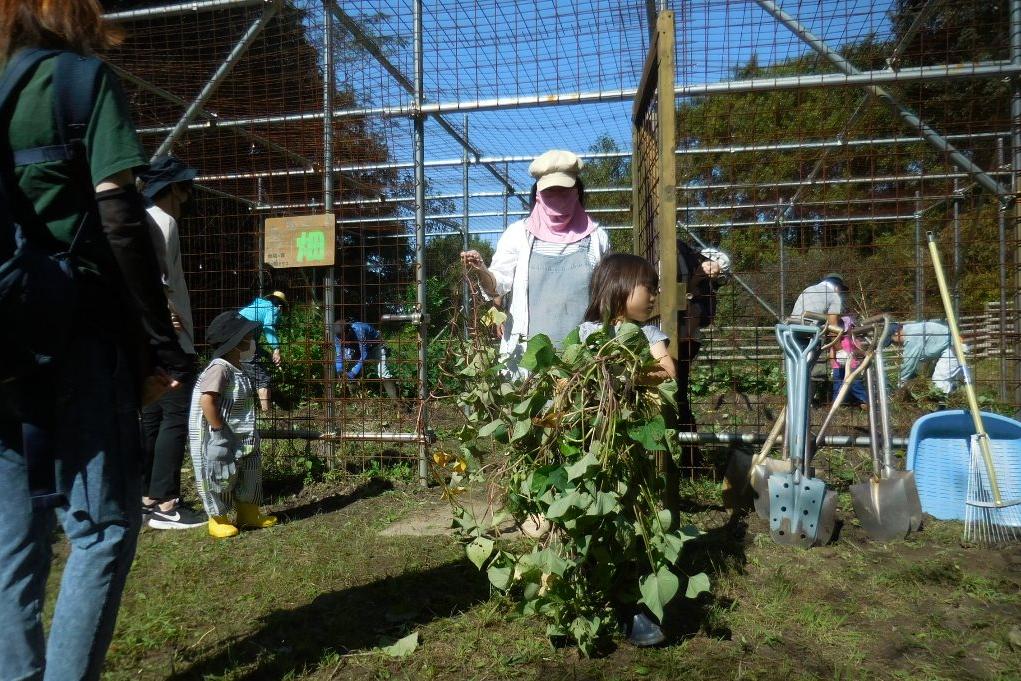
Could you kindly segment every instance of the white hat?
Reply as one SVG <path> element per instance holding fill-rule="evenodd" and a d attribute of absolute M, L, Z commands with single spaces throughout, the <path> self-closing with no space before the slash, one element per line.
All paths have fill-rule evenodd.
<path fill-rule="evenodd" d="M 716 263 L 720 266 L 721 274 L 728 275 L 731 273 L 731 259 L 727 254 L 715 248 L 708 247 L 701 250 L 701 254 L 709 260 Z"/>
<path fill-rule="evenodd" d="M 573 152 L 562 150 L 549 150 L 538 157 L 529 165 L 529 174 L 537 180 L 537 189 L 541 191 L 552 186 L 573 187 L 576 183 L 580 172 L 585 163 Z"/>

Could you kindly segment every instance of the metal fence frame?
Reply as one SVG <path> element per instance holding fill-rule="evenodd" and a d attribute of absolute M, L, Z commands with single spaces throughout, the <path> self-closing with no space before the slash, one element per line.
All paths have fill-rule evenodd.
<path fill-rule="evenodd" d="M 120 77 L 187 108 L 175 125 L 140 129 L 142 135 L 167 135 L 159 150 L 169 149 L 177 135 L 213 127 L 233 130 L 257 144 L 285 152 L 298 166 L 261 174 L 267 177 L 295 174 L 323 175 L 323 206 L 335 205 L 333 178 L 337 173 L 373 168 L 403 168 L 410 164 L 335 165 L 328 126 L 324 126 L 323 146 L 328 172 L 300 156 L 245 129 L 253 125 L 371 116 L 406 117 L 414 120 L 414 151 L 415 197 L 388 198 L 388 202 L 413 204 L 419 309 L 424 309 L 426 272 L 423 252 L 427 221 L 445 220 L 461 223 L 461 232 L 467 239 L 469 220 L 496 214 L 467 210 L 471 195 L 466 183 L 461 198 L 465 210 L 460 214 L 426 214 L 425 168 L 459 165 L 483 167 L 504 185 L 504 197 L 516 197 L 524 204 L 524 191 L 514 185 L 502 164 L 529 162 L 531 157 L 491 157 L 469 139 L 466 125 L 460 130 L 444 118 L 446 114 L 503 109 L 560 106 L 634 99 L 637 119 L 639 101 L 648 101 L 649 88 L 657 89 L 659 124 L 674 130 L 675 103 L 679 98 L 830 87 L 861 87 L 887 103 L 915 133 L 901 137 L 859 140 L 842 139 L 792 143 L 790 147 L 826 150 L 835 147 L 913 144 L 923 139 L 945 153 L 961 170 L 927 177 L 970 179 L 1001 201 L 999 238 L 1001 290 L 1000 329 L 1006 335 L 1005 313 L 1010 305 L 1021 310 L 1021 205 L 1016 199 L 1021 165 L 1021 0 L 1009 0 L 1010 60 L 914 67 L 859 71 L 771 0 L 753 0 L 812 49 L 835 65 L 841 73 L 727 80 L 711 83 L 687 84 L 674 82 L 673 49 L 675 35 L 672 11 L 666 9 L 657 15 L 651 60 L 659 64 L 652 79 L 648 62 L 639 88 L 591 92 L 559 92 L 468 101 L 426 102 L 424 96 L 422 48 L 422 0 L 413 0 L 415 71 L 412 79 L 398 70 L 366 35 L 354 33 L 355 39 L 414 98 L 411 106 L 335 109 L 328 87 L 324 87 L 322 110 L 287 115 L 225 119 L 206 112 L 203 106 L 283 0 L 197 0 L 105 15 L 108 20 L 125 23 L 147 18 L 176 16 L 246 6 L 264 6 L 263 14 L 242 37 L 196 98 L 189 103 L 119 68 Z M 909 111 L 883 86 L 955 79 L 991 79 L 1011 79 L 1011 130 L 982 134 L 1009 140 L 1009 164 L 996 169 L 981 169 L 953 147 L 951 140 L 978 137 L 974 135 L 942 137 Z M 673 139 L 659 141 L 661 177 L 657 195 L 661 206 L 657 222 L 661 245 L 674 242 L 677 193 L 706 189 L 676 184 L 676 156 L 716 152 L 722 149 L 678 149 Z M 425 117 L 432 117 L 465 151 L 462 159 L 426 160 Z M 258 211 L 313 206 L 269 206 L 221 191 L 215 186 L 218 181 L 243 176 L 258 177 L 259 173 L 199 177 L 200 189 L 243 202 Z M 425 482 L 428 438 L 424 408 L 416 434 L 393 433 L 392 442 L 419 442 L 419 475 Z M 1000 357 L 1005 376 L 1000 392 L 1021 404 L 1021 362 L 1014 361 L 1008 386 L 1005 338 Z M 425 376 L 427 320 L 420 316 L 419 398 L 424 401 L 428 394 Z M 335 0 L 323 0 L 325 19 L 354 24 Z M 661 280 L 676 281 L 676 254 L 661 252 Z M 937 202 L 927 207 L 919 203 L 914 215 L 877 216 L 873 220 L 913 220 L 947 198 L 927 197 Z M 781 144 L 736 146 L 727 150 L 736 153 L 788 148 Z M 684 297 L 675 287 L 664 287 L 663 309 Z M 869 183 L 893 178 L 832 178 L 823 182 Z M 636 127 L 633 153 L 638 163 L 644 150 Z M 669 314 L 663 323 L 671 337 L 676 335 L 676 318 Z M 332 300 L 332 277 L 327 274 L 323 293 Z M 627 187 L 601 187 L 588 191 L 625 192 Z M 1016 331 L 1011 351 L 1016 359 L 1021 353 Z M 776 184 L 796 188 L 816 180 Z M 701 208 L 702 213 L 726 210 L 727 206 Z M 1014 244 L 1013 253 L 1008 250 L 1008 236 Z M 503 211 L 505 225 L 512 212 Z"/>

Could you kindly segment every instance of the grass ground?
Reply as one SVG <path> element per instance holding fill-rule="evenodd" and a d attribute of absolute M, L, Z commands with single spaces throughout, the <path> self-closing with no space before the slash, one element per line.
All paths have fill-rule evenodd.
<path fill-rule="evenodd" d="M 182 532 L 143 531 L 107 664 L 107 679 L 784 679 L 1021 679 L 1021 652 L 1010 637 L 1021 638 L 1021 548 L 990 550 L 960 545 L 960 524 L 931 521 L 907 542 L 885 545 L 870 542 L 856 525 L 845 492 L 841 506 L 845 523 L 833 544 L 805 551 L 775 545 L 758 517 L 726 527 L 715 484 L 687 484 L 690 517 L 706 529 L 693 569 L 706 569 L 713 578 L 713 596 L 670 615 L 671 645 L 657 649 L 635 649 L 622 642 L 598 659 L 580 659 L 574 648 L 550 646 L 539 621 L 515 617 L 513 603 L 491 594 L 486 580 L 464 557 L 460 545 L 449 536 L 379 536 L 390 523 L 437 506 L 437 492 L 394 480 L 364 477 L 353 482 L 311 486 L 276 503 L 281 525 L 215 543 L 201 530 Z M 390 658 L 377 649 L 414 631 L 420 634 L 421 646 L 405 659 Z M 59 556 L 51 585 L 60 574 Z"/>

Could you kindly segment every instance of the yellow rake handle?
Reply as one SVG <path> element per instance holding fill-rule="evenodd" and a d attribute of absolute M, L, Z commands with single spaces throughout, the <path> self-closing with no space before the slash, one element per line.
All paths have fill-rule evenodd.
<path fill-rule="evenodd" d="M 995 505 L 999 507 L 1002 503 L 1000 490 L 993 464 L 988 435 L 985 430 L 970 373 L 965 358 L 964 349 L 945 278 L 934 234 L 927 231 L 928 245 L 933 264 L 942 301 L 951 333 L 953 345 L 957 359 L 962 368 L 967 399 L 990 484 Z"/>

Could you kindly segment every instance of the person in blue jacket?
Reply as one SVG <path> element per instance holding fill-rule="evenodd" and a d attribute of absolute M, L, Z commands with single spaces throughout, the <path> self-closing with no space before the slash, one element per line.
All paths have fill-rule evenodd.
<path fill-rule="evenodd" d="M 250 377 L 258 395 L 261 410 L 268 413 L 270 405 L 271 374 L 269 368 L 269 360 L 276 366 L 281 366 L 281 357 L 280 342 L 277 329 L 282 309 L 288 303 L 285 294 L 278 290 L 263 297 L 258 297 L 247 306 L 240 310 L 239 314 L 249 320 L 260 323 L 265 342 L 272 350 L 271 354 L 267 353 L 262 343 L 258 343 L 256 355 L 252 361 L 242 363 L 242 368 Z"/>
<path fill-rule="evenodd" d="M 365 375 L 366 363 L 376 364 L 378 377 L 382 380 L 387 395 L 394 399 L 397 395 L 396 384 L 386 363 L 387 350 L 378 331 L 368 323 L 341 319 L 334 323 L 335 368 L 338 378 L 353 380 Z M 345 372 L 345 362 L 349 362 L 349 369 Z"/>

